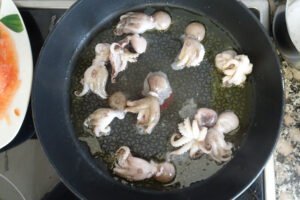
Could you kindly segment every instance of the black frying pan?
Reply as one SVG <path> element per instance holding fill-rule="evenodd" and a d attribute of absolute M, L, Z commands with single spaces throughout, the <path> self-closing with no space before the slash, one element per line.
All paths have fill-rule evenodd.
<path fill-rule="evenodd" d="M 206 198 L 213 199 L 228 199 L 239 195 L 258 176 L 274 147 L 279 131 L 283 106 L 283 92 L 282 81 L 279 63 L 271 43 L 257 19 L 246 8 L 235 1 L 208 0 L 196 1 L 123 1 L 119 0 L 101 1 L 85 0 L 77 3 L 65 14 L 48 38 L 42 51 L 37 65 L 32 99 L 34 120 L 38 135 L 47 155 L 66 185 L 80 197 L 88 199 L 114 199 L 118 198 L 129 199 L 151 199 L 155 198 L 190 199 Z M 197 182 L 188 187 L 163 191 L 125 185 L 113 179 L 107 165 L 99 159 L 96 161 L 78 139 L 80 133 L 74 111 L 73 91 L 79 78 L 75 76 L 80 70 L 83 54 L 90 60 L 92 56 L 83 52 L 87 52 L 95 37 L 108 27 L 116 23 L 118 16 L 125 12 L 133 10 L 142 10 L 146 7 L 165 9 L 181 8 L 193 13 L 200 14 L 210 19 L 228 33 L 236 45 L 235 48 L 240 52 L 247 54 L 254 65 L 254 70 L 248 81 L 250 93 L 247 97 L 250 103 L 248 116 L 243 130 L 244 134 L 233 159 L 212 176 L 202 181 Z M 204 64 L 197 68 L 201 72 L 206 73 L 206 69 L 212 69 L 211 63 L 216 52 L 212 50 Z M 97 104 L 93 107 L 87 106 L 87 110 L 93 110 L 97 106 L 102 106 L 92 97 L 87 97 L 94 101 L 89 104 Z M 201 102 L 202 106 L 214 106 L 204 97 Z M 202 76 L 199 82 L 210 83 L 209 76 Z M 245 100 L 241 99 L 233 104 L 245 104 Z M 158 56 L 157 60 L 163 62 L 168 59 L 168 54 L 166 59 Z M 189 77 L 188 73 L 196 73 L 185 71 L 183 77 Z M 219 43 L 221 52 L 226 47 Z M 201 87 L 194 86 L 193 89 L 201 91 Z M 229 106 L 223 109 L 235 109 L 235 106 Z M 145 77 L 136 75 L 137 81 Z M 129 66 L 128 73 L 135 68 Z M 171 66 L 165 64 L 166 70 Z M 179 51 L 180 41 L 177 46 Z M 181 121 L 174 119 L 176 123 Z M 182 82 L 183 86 L 188 85 Z M 154 66 L 152 70 L 157 70 Z"/>

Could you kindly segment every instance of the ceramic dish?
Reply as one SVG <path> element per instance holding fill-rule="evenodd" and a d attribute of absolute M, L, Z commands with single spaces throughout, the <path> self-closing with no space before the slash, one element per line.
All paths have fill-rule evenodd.
<path fill-rule="evenodd" d="M 0 74 L 0 149 L 7 145 L 15 138 L 18 133 L 24 119 L 28 106 L 30 96 L 32 80 L 33 67 L 31 50 L 28 35 L 24 25 L 23 21 L 19 12 L 12 0 L 6 0 L 2 1 L 0 0 Z"/>

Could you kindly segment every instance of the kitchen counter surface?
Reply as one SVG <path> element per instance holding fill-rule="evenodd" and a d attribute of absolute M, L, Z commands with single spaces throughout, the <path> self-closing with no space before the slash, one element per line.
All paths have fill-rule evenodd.
<path fill-rule="evenodd" d="M 282 69 L 284 77 L 285 89 L 285 99 L 286 103 L 285 110 L 282 127 L 279 139 L 274 154 L 275 171 L 276 181 L 276 193 L 277 199 L 282 200 L 296 200 L 300 199 L 300 71 L 290 67 L 286 62 L 282 62 Z"/>

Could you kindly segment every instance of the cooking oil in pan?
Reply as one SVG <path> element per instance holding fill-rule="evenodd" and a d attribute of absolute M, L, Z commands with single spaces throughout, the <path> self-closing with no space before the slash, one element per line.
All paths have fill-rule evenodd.
<path fill-rule="evenodd" d="M 118 91 L 124 92 L 131 101 L 142 98 L 141 93 L 144 79 L 149 72 L 161 71 L 167 74 L 173 90 L 172 99 L 168 108 L 161 111 L 161 119 L 151 135 L 139 135 L 136 126 L 136 115 L 128 113 L 123 121 L 116 119 L 111 123 L 112 130 L 109 136 L 98 138 L 93 137 L 83 126 L 83 122 L 95 109 L 109 107 L 107 101 L 102 99 L 91 93 L 78 99 L 73 92 L 82 88 L 80 81 L 87 67 L 91 65 L 94 55 L 94 48 L 97 43 L 109 43 L 121 40 L 125 36 L 119 37 L 113 35 L 113 26 L 103 27 L 83 49 L 79 59 L 74 69 L 70 91 L 71 97 L 71 113 L 73 124 L 79 139 L 87 143 L 96 161 L 103 160 L 110 170 L 113 164 L 113 153 L 121 146 L 125 145 L 131 148 L 134 155 L 148 160 L 152 159 L 158 161 L 164 160 L 167 152 L 174 150 L 171 146 L 169 140 L 172 134 L 178 132 L 177 125 L 183 121 L 179 113 L 186 101 L 192 99 L 198 108 L 203 107 L 208 107 L 220 112 L 227 110 L 233 110 L 240 118 L 240 127 L 238 132 L 226 139 L 234 143 L 236 151 L 249 125 L 252 94 L 251 81 L 248 80 L 243 88 L 221 88 L 221 76 L 214 66 L 214 59 L 216 54 L 226 49 L 235 49 L 239 52 L 240 48 L 233 38 L 229 34 L 206 17 L 176 8 L 161 8 L 171 14 L 172 24 L 169 30 L 165 32 L 150 31 L 143 34 L 149 43 L 145 54 L 140 55 L 137 63 L 129 63 L 128 68 L 118 76 L 117 83 L 113 84 L 108 80 L 107 89 L 108 95 Z M 224 164 L 217 164 L 204 155 L 200 159 L 192 160 L 186 155 L 174 157 L 174 163 L 177 171 L 177 175 L 174 181 L 166 186 L 151 180 L 134 183 L 127 183 L 139 187 L 143 187 L 161 190 L 184 187 L 188 186 L 192 183 L 205 179 L 217 172 Z M 179 71 L 172 70 L 171 64 L 180 50 L 182 43 L 179 38 L 184 32 L 185 27 L 192 21 L 202 22 L 206 28 L 206 34 L 203 44 L 206 50 L 205 58 L 200 66 Z M 151 7 L 144 11 L 150 13 L 154 11 Z"/>

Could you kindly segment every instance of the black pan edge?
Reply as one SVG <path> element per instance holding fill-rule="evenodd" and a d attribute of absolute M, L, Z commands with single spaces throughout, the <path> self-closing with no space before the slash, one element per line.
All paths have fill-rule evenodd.
<path fill-rule="evenodd" d="M 193 184 L 191 187 L 176 191 L 168 192 L 162 192 L 146 191 L 142 192 L 133 190 L 126 187 L 119 187 L 117 184 L 106 187 L 101 184 L 105 190 L 101 192 L 103 197 L 124 196 L 125 199 L 132 197 L 138 198 L 138 197 L 150 199 L 161 194 L 161 197 L 170 197 L 176 199 L 188 198 L 193 199 L 197 197 L 202 193 L 202 195 L 208 195 L 213 199 L 217 198 L 222 199 L 226 199 L 231 198 L 244 190 L 254 179 L 259 174 L 273 149 L 278 137 L 281 122 L 284 103 L 283 96 L 283 86 L 280 71 L 280 66 L 273 47 L 268 37 L 264 32 L 258 22 L 245 8 L 234 1 L 227 1 L 224 10 L 233 6 L 235 12 L 240 13 L 244 20 L 249 21 L 254 25 L 258 34 L 262 38 L 266 41 L 265 47 L 269 52 L 268 63 L 274 66 L 275 75 L 274 94 L 269 94 L 275 102 L 276 108 L 273 109 L 274 114 L 272 121 L 272 125 L 270 137 L 262 151 L 257 159 L 257 165 L 252 167 L 247 174 L 243 174 L 242 177 L 236 177 L 237 180 L 233 183 L 235 177 L 231 176 L 233 174 L 238 175 L 237 171 L 225 174 L 233 165 L 238 166 L 240 158 L 245 155 L 249 155 L 249 152 L 242 151 L 237 153 L 236 157 L 225 167 L 218 173 L 205 182 L 210 183 L 212 187 L 202 184 L 200 189 L 198 184 Z M 78 170 L 82 170 L 87 164 L 82 160 L 73 162 L 75 158 L 65 158 L 61 155 L 58 156 L 59 152 L 63 152 L 63 147 L 73 149 L 77 152 L 76 148 L 77 144 L 70 144 L 67 139 L 74 139 L 66 137 L 57 141 L 49 135 L 49 127 L 55 131 L 59 131 L 58 127 L 52 127 L 53 123 L 48 123 L 47 121 L 53 121 L 63 119 L 53 117 L 53 111 L 49 114 L 48 118 L 43 115 L 47 112 L 59 105 L 57 99 L 52 100 L 53 93 L 48 93 L 44 90 L 54 91 L 58 92 L 64 88 L 50 88 L 46 85 L 48 80 L 40 80 L 45 77 L 41 76 L 46 68 L 42 66 L 52 64 L 45 61 L 47 53 L 50 49 L 49 44 L 58 33 L 62 24 L 67 23 L 67 18 L 82 9 L 87 9 L 87 5 L 100 4 L 92 1 L 88 0 L 76 3 L 64 16 L 60 21 L 53 32 L 47 39 L 46 44 L 42 49 L 36 70 L 35 83 L 33 87 L 33 94 L 32 99 L 34 120 L 37 132 L 44 149 L 49 159 L 57 171 L 64 181 L 76 194 L 82 198 L 94 199 L 97 189 L 87 188 L 80 192 L 80 181 L 87 181 L 89 177 L 82 177 L 87 173 L 90 175 L 86 170 L 80 171 L 80 176 L 77 176 Z M 206 13 L 211 9 L 220 8 L 222 3 L 217 1 L 205 1 L 201 2 L 193 1 L 189 1 L 184 7 L 193 4 L 205 6 L 210 4 L 212 8 L 205 8 Z M 110 1 L 112 4 L 117 2 L 119 6 L 129 6 L 136 5 L 139 3 L 135 1 L 129 2 L 129 5 L 123 5 L 127 3 L 115 1 Z M 265 103 L 270 103 L 270 99 L 258 100 L 258 104 Z M 225 187 L 226 194 L 222 188 L 217 192 L 218 186 L 225 186 L 224 184 L 229 184 Z M 46 108 L 45 103 L 50 100 L 49 108 Z M 239 23 L 239 20 L 233 19 L 231 23 Z M 258 93 L 263 92 L 265 88 L 263 88 L 257 90 Z M 226 183 L 219 182 L 223 180 L 228 180 L 230 183 Z M 174 3 L 183 4 L 179 2 L 171 1 L 169 5 Z M 267 78 L 257 76 L 257 80 Z M 252 138 L 250 134 L 245 143 Z M 66 167 L 60 162 L 64 159 Z M 59 121 L 57 124 L 61 125 L 65 122 Z M 57 148 L 53 148 L 53 144 L 58 144 Z M 70 131 L 64 124 L 65 131 Z M 232 30 L 232 25 L 226 26 Z M 53 85 L 57 84 L 53 78 Z M 58 116 L 65 114 L 58 112 Z M 258 130 L 254 126 L 251 130 Z M 49 72 L 51 78 L 54 75 Z M 274 80 L 268 76 L 267 79 Z M 106 1 L 102 1 L 103 6 Z M 222 15 L 222 11 L 220 11 L 219 15 Z M 234 35 L 238 38 L 240 36 Z M 259 109 L 263 107 L 258 106 Z M 250 55 L 252 50 L 250 49 Z M 69 144 L 66 146 L 62 145 Z"/>

